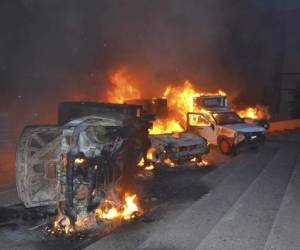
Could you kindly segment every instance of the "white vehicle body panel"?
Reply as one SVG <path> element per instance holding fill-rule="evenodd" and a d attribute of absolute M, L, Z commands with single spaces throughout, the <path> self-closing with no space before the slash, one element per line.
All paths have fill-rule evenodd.
<path fill-rule="evenodd" d="M 207 124 L 193 125 L 190 124 L 190 120 L 188 117 L 188 125 L 189 129 L 188 130 L 207 139 L 209 144 L 217 145 L 219 136 L 221 136 L 232 139 L 236 143 L 240 143 L 244 138 L 238 136 L 239 134 L 258 133 L 265 135 L 266 129 L 260 126 L 254 124 L 244 123 L 233 124 L 219 125 L 211 118 L 209 119 L 208 113 L 203 113 L 190 113 L 192 115 L 201 117 L 202 122 L 205 120 Z"/>
<path fill-rule="evenodd" d="M 264 128 L 253 124 L 242 123 L 240 124 L 234 124 L 224 125 L 224 127 L 228 128 L 237 132 L 247 133 L 258 132 L 265 132 L 265 130 Z"/>

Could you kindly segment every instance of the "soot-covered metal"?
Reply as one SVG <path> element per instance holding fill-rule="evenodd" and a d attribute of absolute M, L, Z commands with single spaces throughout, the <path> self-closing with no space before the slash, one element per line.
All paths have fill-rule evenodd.
<path fill-rule="evenodd" d="M 60 116 L 59 122 L 64 125 L 50 126 L 33 126 L 25 127 L 18 143 L 17 149 L 16 168 L 17 188 L 19 196 L 26 207 L 49 206 L 56 206 L 75 222 L 77 214 L 86 213 L 94 209 L 109 195 L 117 201 L 118 197 L 115 193 L 116 186 L 129 187 L 136 170 L 135 166 L 140 158 L 145 155 L 150 145 L 147 132 L 150 125 L 150 117 L 141 115 L 141 107 L 136 105 L 129 105 L 86 103 L 65 103 L 60 106 L 59 112 Z"/>

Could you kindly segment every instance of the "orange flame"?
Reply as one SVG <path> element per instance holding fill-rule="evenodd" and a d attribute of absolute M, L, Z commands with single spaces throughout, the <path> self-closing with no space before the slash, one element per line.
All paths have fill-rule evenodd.
<path fill-rule="evenodd" d="M 183 85 L 181 86 L 173 87 L 175 86 L 169 86 L 164 93 L 164 97 L 167 98 L 169 107 L 172 111 L 181 115 L 181 119 L 185 120 L 187 111 L 188 112 L 194 111 L 193 98 L 201 95 L 197 92 L 189 81 L 185 81 Z"/>
<path fill-rule="evenodd" d="M 272 117 L 271 116 L 269 112 L 268 107 L 260 105 L 255 106 L 257 107 L 249 107 L 245 109 L 238 111 L 239 116 L 243 117 L 241 118 L 259 119 L 264 119 L 268 120 Z"/>
<path fill-rule="evenodd" d="M 75 230 L 75 229 L 71 222 L 69 217 L 65 215 L 61 214 L 59 214 L 55 220 L 53 225 L 53 229 L 51 232 L 52 234 L 67 235 L 72 234 Z"/>
<path fill-rule="evenodd" d="M 209 165 L 209 162 L 208 161 L 203 159 L 199 159 L 195 157 L 191 159 L 190 162 L 195 166 L 201 167 L 205 167 Z"/>
<path fill-rule="evenodd" d="M 101 207 L 95 210 L 95 215 L 97 220 L 111 220 L 115 219 L 122 216 L 121 215 L 121 214 L 115 206 L 114 202 L 107 200 L 101 206 Z"/>
<path fill-rule="evenodd" d="M 95 214 L 97 219 L 100 220 L 114 220 L 118 219 L 120 220 L 124 219 L 125 220 L 129 220 L 135 218 L 137 213 L 141 213 L 142 212 L 140 208 L 138 207 L 137 202 L 137 196 L 136 194 L 130 195 L 129 193 L 125 193 L 124 203 L 121 207 L 117 207 L 117 204 L 110 200 L 105 201 L 100 208 L 96 209 Z"/>
<path fill-rule="evenodd" d="M 179 122 L 174 119 L 170 118 L 172 119 L 161 119 L 154 121 L 153 126 L 149 131 L 150 134 L 160 134 L 171 133 L 180 132 L 184 131 L 184 129 L 180 124 Z"/>
<path fill-rule="evenodd" d="M 185 127 L 181 124 L 186 124 L 186 116 L 187 112 L 191 112 L 195 111 L 202 112 L 206 111 L 201 109 L 202 110 L 197 109 L 194 105 L 194 98 L 197 97 L 207 95 L 218 95 L 225 96 L 226 94 L 224 91 L 220 90 L 216 93 L 204 93 L 196 91 L 193 86 L 191 82 L 185 81 L 183 85 L 177 86 L 169 85 L 165 90 L 163 96 L 165 98 L 168 100 L 169 116 L 167 119 L 156 120 L 153 125 L 153 128 L 149 130 L 149 134 L 157 134 L 170 133 L 183 132 Z"/>
<path fill-rule="evenodd" d="M 152 163 L 148 165 L 148 163 L 146 166 L 146 164 L 143 156 L 140 161 L 137 165 L 139 167 L 144 169 L 145 170 L 150 171 L 154 170 L 154 165 Z M 149 155 L 149 159 L 150 158 L 152 159 L 152 155 L 151 158 Z M 148 153 L 149 154 L 150 154 L 149 150 Z"/>
<path fill-rule="evenodd" d="M 169 158 L 168 158 L 164 160 L 164 164 L 165 164 L 170 167 L 173 168 L 175 167 L 175 163 Z"/>
<path fill-rule="evenodd" d="M 131 76 L 126 68 L 122 68 L 122 69 L 116 72 L 110 76 L 110 80 L 113 85 L 113 90 L 107 92 L 108 101 L 114 103 L 124 103 L 125 100 L 132 99 L 137 99 L 141 98 L 141 94 L 139 90 L 135 85 L 136 85 L 135 81 Z"/>
<path fill-rule="evenodd" d="M 148 160 L 150 161 L 153 160 L 153 155 L 155 152 L 155 148 L 154 147 L 150 147 L 147 152 L 147 157 L 146 155 L 147 159 Z"/>
<path fill-rule="evenodd" d="M 187 112 L 208 112 L 205 110 L 195 108 L 193 98 L 201 96 L 211 96 L 215 95 L 222 96 L 227 96 L 224 91 L 220 90 L 215 93 L 200 92 L 196 90 L 190 81 L 186 81 L 181 85 L 173 85 L 171 84 L 164 89 L 162 97 L 168 99 L 168 106 L 169 114 L 167 118 L 165 119 L 156 120 L 153 124 L 153 128 L 149 130 L 149 134 L 159 134 L 180 132 L 184 131 L 184 124 L 186 124 L 186 116 Z M 123 68 L 112 75 L 110 79 L 114 87 L 115 88 L 107 93 L 108 99 L 111 102 L 120 103 L 124 103 L 125 100 L 132 99 L 138 99 L 142 97 L 141 92 L 137 87 L 137 84 L 133 77 L 131 76 L 126 68 Z M 239 111 L 238 113 L 242 118 L 261 119 L 265 119 L 269 120 L 271 116 L 270 115 L 267 107 L 258 105 L 255 107 L 250 107 Z"/>
<path fill-rule="evenodd" d="M 150 171 L 154 170 L 154 168 L 155 168 L 153 164 L 150 165 L 145 167 L 145 170 Z"/>
<path fill-rule="evenodd" d="M 144 157 L 143 156 L 137 165 L 139 167 L 144 167 L 145 163 Z"/>
<path fill-rule="evenodd" d="M 125 193 L 125 203 L 123 207 L 122 216 L 125 220 L 129 220 L 135 218 L 137 212 L 141 211 L 140 210 L 135 201 L 137 197 L 137 194 L 131 195 L 127 193 L 126 195 Z"/>
<path fill-rule="evenodd" d="M 92 227 L 96 222 L 111 221 L 120 221 L 124 220 L 128 221 L 143 213 L 142 209 L 138 206 L 138 202 L 137 195 L 133 194 L 125 193 L 124 200 L 123 204 L 118 204 L 110 199 L 106 199 L 95 211 L 88 214 L 83 214 L 77 215 L 76 222 L 72 224 L 69 217 L 61 213 L 57 216 L 53 224 L 53 228 L 47 229 L 48 233 L 55 234 L 53 235 L 67 236 L 77 231 L 80 231 Z"/>

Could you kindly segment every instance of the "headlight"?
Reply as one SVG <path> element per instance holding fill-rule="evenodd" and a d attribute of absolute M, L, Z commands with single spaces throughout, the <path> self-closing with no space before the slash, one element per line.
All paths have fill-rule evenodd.
<path fill-rule="evenodd" d="M 236 132 L 235 140 L 237 144 L 238 143 L 239 143 L 243 141 L 244 139 L 245 141 L 245 135 L 244 134 L 240 132 Z"/>

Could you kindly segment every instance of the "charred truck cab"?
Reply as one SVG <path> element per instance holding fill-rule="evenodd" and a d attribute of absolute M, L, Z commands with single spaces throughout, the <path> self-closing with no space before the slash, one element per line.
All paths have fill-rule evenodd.
<path fill-rule="evenodd" d="M 120 184 L 129 185 L 141 155 L 145 154 L 150 146 L 147 130 L 150 126 L 149 117 L 141 115 L 141 106 L 100 103 L 86 103 L 72 102 L 70 103 L 62 103 L 59 108 L 59 117 L 57 125 L 32 126 L 25 127 L 17 144 L 16 159 L 16 183 L 19 197 L 26 207 L 49 206 L 57 206 L 74 221 L 78 214 L 84 214 L 94 209 L 109 195 L 117 201 L 118 197 L 115 193 L 115 188 Z"/>
<path fill-rule="evenodd" d="M 238 149 L 245 146 L 256 147 L 265 142 L 266 133 L 266 129 L 254 122 L 248 123 L 234 112 L 228 109 L 227 100 L 227 96 L 202 96 L 194 98 L 194 104 L 197 110 L 202 110 L 199 112 L 189 112 L 187 115 L 187 130 L 198 135 L 200 135 L 207 139 L 208 143 L 213 145 L 217 145 L 220 150 L 223 154 L 236 154 Z"/>

